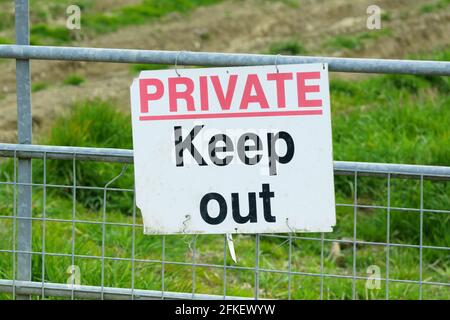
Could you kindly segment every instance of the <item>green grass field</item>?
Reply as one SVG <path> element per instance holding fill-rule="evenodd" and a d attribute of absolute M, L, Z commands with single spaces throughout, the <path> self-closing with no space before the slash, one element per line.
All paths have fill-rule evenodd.
<path fill-rule="evenodd" d="M 84 37 L 92 37 L 99 34 L 108 33 L 116 31 L 121 27 L 146 23 L 172 12 L 185 13 L 200 6 L 204 6 L 214 4 L 222 0 L 144 0 L 138 4 L 115 6 L 106 13 L 98 9 L 94 0 L 79 0 L 74 3 L 80 7 L 82 14 L 83 33 Z M 44 3 L 37 1 L 30 1 L 31 26 L 30 33 L 31 37 L 30 44 L 39 45 L 59 45 L 67 43 L 77 39 L 77 35 L 81 31 L 67 29 L 61 18 L 66 18 L 66 8 L 75 2 L 67 0 L 51 0 Z M 5 0 L 4 7 L 0 7 L 0 19 L 0 32 L 6 30 L 12 30 L 14 27 L 14 17 L 10 12 L 12 4 L 7 4 Z M 12 43 L 14 39 L 10 38 L 0 37 L 0 44 Z"/>
<path fill-rule="evenodd" d="M 437 165 L 450 165 L 450 112 L 450 80 L 444 77 L 394 76 L 374 76 L 360 82 L 337 80 L 330 82 L 333 120 L 334 160 L 382 162 Z M 81 269 L 81 285 L 101 285 L 101 258 L 104 232 L 105 256 L 124 258 L 120 260 L 105 259 L 105 286 L 131 287 L 132 227 L 106 225 L 104 230 L 99 222 L 103 221 L 104 190 L 77 189 L 75 199 L 73 191 L 73 161 L 48 160 L 46 167 L 46 183 L 68 187 L 45 189 L 45 213 L 47 219 L 63 219 L 45 222 L 45 251 L 68 256 L 45 255 L 45 281 L 65 283 L 69 276 L 66 271 L 72 263 L 72 236 L 74 240 L 75 265 Z M 205 267 L 165 263 L 164 268 L 164 289 L 168 291 L 193 292 L 192 279 L 195 272 L 195 292 L 221 295 L 224 291 L 224 236 L 165 236 L 165 261 L 204 263 Z M 109 101 L 91 100 L 75 104 L 71 114 L 56 121 L 49 136 L 41 139 L 40 144 L 99 147 L 132 148 L 130 116 L 120 113 Z M 330 242 L 324 241 L 324 259 L 321 265 L 321 240 L 294 239 L 291 246 L 292 271 L 319 275 L 322 268 L 325 274 L 346 276 L 350 278 L 323 277 L 323 299 L 352 299 L 353 245 L 342 243 L 338 254 Z M 288 277 L 289 244 L 283 239 L 261 235 L 260 252 L 260 269 L 279 270 L 286 273 L 259 272 L 260 298 L 287 298 L 289 285 L 293 299 L 320 299 L 321 277 L 298 274 Z M 134 288 L 162 290 L 162 236 L 143 236 L 142 227 L 137 227 L 135 234 Z M 226 287 L 228 295 L 249 296 L 254 295 L 255 236 L 239 235 L 234 238 L 238 260 L 236 264 L 227 256 L 226 265 L 243 269 L 226 269 Z M 419 245 L 420 215 L 418 211 L 390 210 L 390 243 Z M 356 239 L 369 242 L 386 242 L 387 211 L 383 209 L 358 209 L 357 214 Z M 390 247 L 389 274 L 390 279 L 419 281 L 419 248 Z M 86 162 L 76 162 L 76 185 L 102 187 L 121 172 L 123 165 Z M 429 246 L 448 247 L 450 243 L 450 215 L 426 212 L 423 216 L 423 244 Z M 423 249 L 423 282 L 448 282 L 450 275 L 450 257 L 446 250 Z M 131 192 L 107 191 L 106 222 L 133 224 L 133 196 Z M 390 200 L 393 207 L 420 208 L 420 180 L 392 179 Z M 382 206 L 388 205 L 386 178 L 358 177 L 358 204 Z M 382 278 L 386 276 L 386 247 L 373 245 L 357 245 L 356 275 L 365 277 L 369 266 L 378 265 Z M 448 182 L 424 181 L 424 209 L 446 210 L 450 209 L 450 186 Z M 354 209 L 341 205 L 337 209 L 337 224 L 333 233 L 324 235 L 328 239 L 353 239 Z M 337 204 L 352 204 L 355 190 L 352 177 L 337 176 L 335 181 Z M 412 283 L 389 282 L 390 299 L 418 299 L 419 285 Z M 14 192 L 11 186 L 0 184 L 0 216 L 12 216 Z M 0 251 L 13 248 L 13 220 L 1 218 L 0 223 Z M 358 299 L 384 299 L 386 286 L 383 280 L 379 290 L 365 291 L 365 280 L 358 280 L 355 285 Z M 450 288 L 423 284 L 423 299 L 450 299 Z M 13 279 L 13 258 L 11 253 L 0 252 L 0 278 Z M 42 218 L 44 210 L 44 190 L 38 186 L 33 188 L 33 217 Z M 33 251 L 39 253 L 43 245 L 43 222 L 33 221 Z M 130 165 L 125 174 L 111 186 L 126 189 L 133 189 L 133 169 Z M 14 176 L 13 161 L 1 161 L 0 166 L 1 181 L 12 181 Z M 33 256 L 33 281 L 42 281 L 42 254 Z M 44 170 L 42 160 L 33 160 L 33 182 L 42 184 Z M 450 51 L 442 51 L 435 59 L 448 60 Z M 73 215 L 84 223 L 71 223 Z M 297 235 L 321 238 L 318 234 Z M 10 294 L 2 294 L 0 298 L 11 298 Z M 133 71 L 141 70 L 143 66 L 135 66 Z M 141 223 L 139 211 L 135 218 Z"/>

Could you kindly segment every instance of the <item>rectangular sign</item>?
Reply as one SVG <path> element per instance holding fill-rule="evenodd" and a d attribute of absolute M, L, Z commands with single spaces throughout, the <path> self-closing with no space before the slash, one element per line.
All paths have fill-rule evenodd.
<path fill-rule="evenodd" d="M 202 233 L 266 233 L 289 232 L 330 232 L 335 224 L 335 210 L 328 69 L 326 64 L 289 65 L 143 71 L 131 86 L 131 98 L 135 173 L 136 203 L 143 216 L 144 232 L 148 234 Z"/>

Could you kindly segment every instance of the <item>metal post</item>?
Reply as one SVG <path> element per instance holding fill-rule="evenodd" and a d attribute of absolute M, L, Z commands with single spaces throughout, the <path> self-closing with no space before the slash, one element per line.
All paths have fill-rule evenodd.
<path fill-rule="evenodd" d="M 450 76 L 450 62 L 443 61 L 406 60 L 384 59 L 349 58 L 343 58 L 312 56 L 280 56 L 278 59 L 275 55 L 222 53 L 212 52 L 189 52 L 185 51 L 180 58 L 180 51 L 137 50 L 125 49 L 74 47 L 46 46 L 0 45 L 0 58 L 14 58 L 48 60 L 128 63 L 159 64 L 166 64 L 173 65 L 176 59 L 178 65 L 205 66 L 221 66 L 225 67 L 234 66 L 246 66 L 273 65 L 277 58 L 277 64 L 328 63 L 330 72 L 343 72 L 360 73 L 434 75 Z"/>
<path fill-rule="evenodd" d="M 32 230 L 31 211 L 31 188 L 32 168 L 31 159 L 27 159 L 19 158 L 18 169 L 18 239 L 17 272 L 17 279 L 24 281 L 31 281 L 31 235 Z M 17 102 L 18 136 L 18 140 L 19 144 L 32 144 L 32 123 L 31 108 L 30 85 L 30 67 L 29 60 L 21 59 L 16 59 L 16 80 Z M 29 45 L 29 9 L 28 0 L 15 0 L 15 20 L 16 42 L 19 45 Z M 30 295 L 17 295 L 16 299 L 31 299 Z"/>

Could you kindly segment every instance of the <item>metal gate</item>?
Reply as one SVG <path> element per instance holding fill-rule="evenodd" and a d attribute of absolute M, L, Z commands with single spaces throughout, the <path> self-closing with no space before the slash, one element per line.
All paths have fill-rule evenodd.
<path fill-rule="evenodd" d="M 12 159 L 0 164 L 8 172 L 0 182 L 3 213 L 0 218 L 0 292 L 5 292 L 6 298 L 54 297 L 77 298 L 185 299 L 276 298 L 339 298 L 331 294 L 327 282 L 338 281 L 330 287 L 342 287 L 343 298 L 369 298 L 377 292 L 376 297 L 390 299 L 394 287 L 400 285 L 417 293 L 416 298 L 429 298 L 428 288 L 449 294 L 450 284 L 447 273 L 434 270 L 433 263 L 425 258 L 432 251 L 434 259 L 448 261 L 450 245 L 438 246 L 427 243 L 424 225 L 429 217 L 439 216 L 438 223 L 448 223 L 450 208 L 431 208 L 426 206 L 426 192 L 430 185 L 443 185 L 450 179 L 450 167 L 371 163 L 334 162 L 336 180 L 349 185 L 351 202 L 337 202 L 338 224 L 341 216 L 352 220 L 352 228 L 348 237 L 338 237 L 334 234 L 290 235 L 266 234 L 236 237 L 236 246 L 244 244 L 240 254 L 247 257 L 245 263 L 233 264 L 227 256 L 227 240 L 224 235 L 208 236 L 180 236 L 142 237 L 142 224 L 134 203 L 134 188 L 132 183 L 127 187 L 115 187 L 116 183 L 132 170 L 132 150 L 32 145 L 32 134 L 29 59 L 215 66 L 232 66 L 305 63 L 328 63 L 331 72 L 389 73 L 450 76 L 450 62 L 365 59 L 162 51 L 36 46 L 29 46 L 28 0 L 16 0 L 16 45 L 0 45 L 0 58 L 16 59 L 18 122 L 18 144 L 0 144 L 0 156 Z M 86 163 L 115 163 L 116 176 L 103 185 L 81 185 L 77 183 L 77 175 Z M 380 214 L 385 230 L 385 239 L 360 239 L 358 222 L 361 215 Z M 417 241 L 391 242 L 394 215 L 397 220 L 399 213 L 404 221 L 417 221 Z M 47 180 L 47 173 L 54 161 L 70 163 L 72 184 L 68 185 Z M 77 194 L 88 191 L 96 195 L 98 214 L 91 217 L 78 213 Z M 385 197 L 375 203 L 366 203 L 358 192 L 365 183 L 376 183 L 385 187 Z M 410 205 L 393 202 L 392 194 L 394 185 L 401 189 L 404 183 L 411 185 L 415 192 Z M 317 264 L 309 269 L 297 265 L 304 245 L 312 246 L 316 253 Z M 401 250 L 413 250 L 417 272 L 401 274 Z M 112 214 L 115 198 L 111 194 L 126 194 L 130 215 L 124 217 Z M 51 206 L 51 197 L 59 190 L 70 196 L 68 208 L 56 214 Z M 67 237 L 66 247 L 49 247 L 47 237 Z M 337 273 L 328 269 L 327 261 L 335 259 L 347 265 Z M 65 224 L 68 233 L 52 234 L 52 224 Z M 32 160 L 42 169 L 40 179 L 33 181 Z M 92 252 L 83 246 L 94 237 L 100 250 Z M 360 247 L 373 248 L 372 255 L 362 256 Z M 125 238 L 124 243 L 117 242 L 110 235 L 115 232 Z M 383 257 L 383 265 L 369 263 L 374 256 Z M 173 256 L 172 251 L 185 250 L 183 254 Z M 202 249 L 202 242 L 209 243 L 207 252 Z M 153 253 L 143 257 L 142 252 Z"/>

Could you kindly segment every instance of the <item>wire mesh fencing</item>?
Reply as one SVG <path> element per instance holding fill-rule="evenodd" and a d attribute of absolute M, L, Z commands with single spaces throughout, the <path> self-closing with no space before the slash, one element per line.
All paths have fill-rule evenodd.
<path fill-rule="evenodd" d="M 450 213 L 449 167 L 439 167 L 335 162 L 337 211 L 337 226 L 332 234 L 293 234 L 235 235 L 234 240 L 238 260 L 235 264 L 227 254 L 227 240 L 225 235 L 143 236 L 141 217 L 134 203 L 132 152 L 127 150 L 32 146 L 31 82 L 30 59 L 73 61 L 189 65 L 194 66 L 233 66 L 307 63 L 327 63 L 331 72 L 348 72 L 450 76 L 450 62 L 377 59 L 367 59 L 198 52 L 38 46 L 29 46 L 29 0 L 15 0 L 16 45 L 0 45 L 0 58 L 15 58 L 18 120 L 18 145 L 0 144 L 0 177 L 0 293 L 1 298 L 113 298 L 233 298 L 342 299 L 450 298 L 450 234 L 448 228 Z"/>
<path fill-rule="evenodd" d="M 0 179 L 0 293 L 1 298 L 30 297 L 44 299 L 64 298 L 129 299 L 225 299 L 240 298 L 261 299 L 270 298 L 295 299 L 450 299 L 450 236 L 447 231 L 450 215 L 450 167 L 441 167 L 335 162 L 335 178 L 337 223 L 333 233 L 233 235 L 237 262 L 229 258 L 226 235 L 143 235 L 142 217 L 134 204 L 132 150 L 54 147 L 0 144 Z M 32 159 L 32 183 L 18 181 L 19 160 L 24 157 Z M 22 222 L 31 222 L 31 246 L 28 251 L 19 247 L 19 227 Z M 32 214 L 29 218 L 19 216 L 19 193 L 31 193 Z M 20 260 L 31 261 L 31 281 L 18 280 Z"/>

